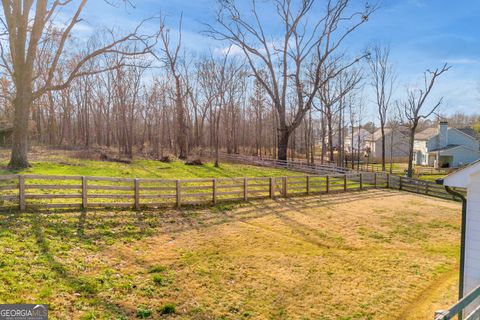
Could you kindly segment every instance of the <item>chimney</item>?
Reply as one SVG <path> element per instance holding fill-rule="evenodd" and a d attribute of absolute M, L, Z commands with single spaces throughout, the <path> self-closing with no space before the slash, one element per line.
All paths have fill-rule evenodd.
<path fill-rule="evenodd" d="M 441 121 L 439 124 L 438 136 L 439 138 L 439 148 L 442 148 L 447 146 L 448 144 L 448 122 L 446 121 Z"/>

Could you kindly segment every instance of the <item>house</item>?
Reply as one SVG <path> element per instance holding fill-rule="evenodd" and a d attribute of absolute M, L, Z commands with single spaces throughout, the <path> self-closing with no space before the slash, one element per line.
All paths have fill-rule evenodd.
<path fill-rule="evenodd" d="M 369 146 L 368 140 L 371 139 L 372 133 L 362 128 L 359 129 L 357 128 L 354 129 L 350 128 L 345 134 L 344 141 L 344 145 L 345 151 L 351 154 L 357 153 L 359 149 L 363 154 Z M 351 140 L 353 136 L 353 141 Z"/>
<path fill-rule="evenodd" d="M 468 294 L 480 285 L 480 188 L 480 160 L 469 165 L 448 175 L 442 179 L 437 180 L 437 182 L 443 184 L 447 189 L 453 187 L 468 189 L 466 197 L 462 196 L 462 213 L 460 271 L 460 279 L 459 288 L 460 298 Z M 480 297 L 471 302 L 466 310 L 467 314 L 472 311 L 480 305 Z"/>
<path fill-rule="evenodd" d="M 409 138 L 408 133 L 405 129 L 399 128 L 384 128 L 385 136 L 385 157 L 387 161 L 394 160 L 399 160 L 403 159 L 408 158 L 409 150 Z M 367 143 L 370 149 L 372 158 L 378 160 L 382 158 L 382 139 L 381 129 L 377 129 L 367 140 Z"/>
<path fill-rule="evenodd" d="M 415 135 L 414 146 L 414 164 L 438 167 L 460 167 L 473 162 L 480 158 L 480 144 L 474 130 L 467 128 L 462 129 L 456 128 L 449 128 L 447 121 L 442 121 L 437 128 L 429 128 Z"/>

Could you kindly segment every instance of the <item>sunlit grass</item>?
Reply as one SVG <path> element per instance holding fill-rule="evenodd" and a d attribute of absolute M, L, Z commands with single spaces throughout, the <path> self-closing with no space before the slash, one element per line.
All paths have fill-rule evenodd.
<path fill-rule="evenodd" d="M 435 301 L 435 308 L 447 308 L 455 296 L 455 291 L 441 300 L 425 295 L 429 286 L 445 275 L 454 272 L 457 265 L 460 204 L 392 191 L 372 191 L 274 200 L 254 201 L 247 204 L 224 204 L 211 208 L 158 209 L 134 212 L 127 210 L 94 210 L 47 214 L 40 213 L 0 215 L 0 303 L 48 303 L 51 319 L 65 319 L 65 314 L 74 319 L 158 319 L 169 313 L 180 319 L 295 319 L 300 315 L 306 319 L 393 319 L 404 311 L 416 311 L 416 302 Z M 434 314 L 432 307 L 421 305 L 427 316 Z"/>
<path fill-rule="evenodd" d="M 300 173 L 288 170 L 237 164 L 222 163 L 218 169 L 210 162 L 200 166 L 189 166 L 180 161 L 176 161 L 169 163 L 164 163 L 152 160 L 135 160 L 130 164 L 126 164 L 114 162 L 101 161 L 83 160 L 71 158 L 66 158 L 60 161 L 34 161 L 31 163 L 32 167 L 24 170 L 17 171 L 7 170 L 5 161 L 0 163 L 0 174 L 10 174 L 14 173 L 29 174 L 56 175 L 74 175 L 91 176 L 152 178 L 173 179 L 198 178 L 242 177 L 261 177 L 295 175 Z"/>

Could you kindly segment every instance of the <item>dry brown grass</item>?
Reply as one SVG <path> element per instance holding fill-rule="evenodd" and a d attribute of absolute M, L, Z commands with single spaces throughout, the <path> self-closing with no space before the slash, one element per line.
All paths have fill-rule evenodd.
<path fill-rule="evenodd" d="M 160 309 L 166 302 L 176 305 L 176 319 L 406 319 L 406 309 L 415 310 L 416 319 L 430 319 L 435 309 L 448 307 L 455 295 L 455 278 L 459 239 L 459 203 L 391 191 L 373 191 L 290 199 L 254 201 L 247 205 L 218 207 L 211 209 L 185 209 L 181 211 L 131 213 L 123 212 L 88 212 L 82 219 L 81 240 L 69 249 L 67 236 L 62 237 L 62 250 L 53 246 L 56 235 L 49 229 L 55 224 L 68 224 L 70 219 L 81 218 L 71 214 L 44 217 L 57 222 L 43 221 L 37 233 L 37 242 L 45 237 L 51 265 L 59 265 L 67 269 L 57 277 L 59 284 L 65 280 L 65 289 L 52 288 L 52 294 L 44 300 L 54 303 L 52 313 L 57 319 L 68 313 L 72 318 L 99 319 L 135 317 L 139 309 L 151 311 L 151 319 L 161 318 Z M 91 279 L 95 288 L 84 293 L 72 284 L 79 279 Z M 124 236 L 126 224 L 141 237 Z M 33 299 L 39 296 L 34 290 L 20 294 Z M 157 274 L 158 282 L 152 281 L 153 274 Z M 155 266 L 158 272 L 148 273 Z M 103 234 L 107 227 L 109 234 Z"/>

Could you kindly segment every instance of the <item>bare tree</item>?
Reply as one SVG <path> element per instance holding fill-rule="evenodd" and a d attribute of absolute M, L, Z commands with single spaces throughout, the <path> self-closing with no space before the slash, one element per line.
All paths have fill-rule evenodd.
<path fill-rule="evenodd" d="M 281 38 L 268 38 L 263 23 L 266 19 L 259 15 L 257 0 L 250 0 L 250 19 L 241 13 L 235 1 L 220 1 L 221 7 L 217 16 L 217 26 L 207 25 L 207 34 L 215 39 L 229 42 L 239 48 L 245 56 L 255 76 L 266 91 L 271 100 L 278 115 L 278 158 L 286 161 L 289 138 L 292 132 L 300 125 L 303 118 L 311 107 L 317 92 L 329 79 L 336 77 L 339 73 L 323 74 L 324 66 L 331 54 L 338 50 L 344 39 L 361 25 L 366 22 L 374 9 L 366 4 L 364 11 L 351 13 L 348 9 L 350 1 L 346 0 L 328 1 L 323 17 L 315 15 L 316 24 L 310 26 L 312 19 L 311 12 L 317 2 L 313 0 L 296 1 L 288 0 L 273 0 L 269 1 L 283 26 Z M 306 70 L 315 55 L 316 66 L 314 74 L 314 80 L 309 84 L 310 80 L 306 75 Z M 295 96 L 296 105 L 292 109 L 291 121 L 287 122 L 288 102 L 288 96 Z M 359 59 L 345 65 L 347 69 Z M 261 9 L 265 12 L 270 10 L 266 8 Z"/>
<path fill-rule="evenodd" d="M 72 5 L 72 1 L 66 1 L 54 0 L 50 5 L 48 0 L 18 0 L 14 1 L 2 0 L 3 17 L 1 21 L 5 29 L 3 34 L 8 36 L 2 41 L 7 41 L 9 45 L 1 43 L 1 57 L 3 66 L 11 77 L 15 87 L 15 95 L 13 102 L 15 111 L 12 150 L 9 166 L 13 168 L 24 168 L 29 166 L 27 154 L 28 150 L 28 122 L 30 110 L 33 102 L 49 91 L 59 90 L 67 88 L 74 79 L 89 74 L 98 73 L 112 68 L 115 66 L 106 66 L 93 70 L 85 70 L 84 67 L 88 62 L 96 57 L 114 52 L 131 55 L 149 52 L 151 46 L 147 44 L 148 37 L 138 36 L 137 30 L 106 45 L 97 48 L 80 56 L 66 78 L 59 82 L 55 75 L 57 69 L 62 58 L 65 47 L 74 27 L 81 21 L 80 16 L 88 0 L 81 1 L 66 26 L 62 29 L 56 25 L 53 33 L 54 19 L 58 13 L 60 8 Z M 45 71 L 46 76 L 43 82 L 37 81 L 39 71 L 35 68 L 44 48 L 55 48 L 54 52 Z M 139 52 L 123 51 L 121 44 L 130 41 L 141 42 L 144 46 Z"/>
<path fill-rule="evenodd" d="M 188 94 L 188 90 L 185 90 L 185 85 L 180 70 L 180 66 L 182 39 L 182 17 L 180 17 L 178 33 L 178 39 L 175 45 L 171 43 L 171 30 L 166 27 L 165 22 L 165 18 L 161 18 L 160 27 L 160 36 L 162 44 L 162 52 L 163 56 L 154 55 L 158 60 L 164 63 L 173 78 L 175 86 L 175 95 L 174 99 L 175 103 L 176 125 L 176 137 L 179 154 L 177 155 L 181 159 L 186 159 L 188 156 L 188 128 L 186 120 L 185 100 Z"/>
<path fill-rule="evenodd" d="M 373 51 L 368 59 L 371 73 L 372 80 L 371 84 L 374 89 L 375 93 L 376 102 L 380 125 L 381 134 L 382 156 L 381 154 L 382 162 L 382 171 L 386 171 L 386 154 L 385 127 L 387 120 L 387 116 L 394 87 L 395 75 L 393 68 L 389 61 L 390 51 L 390 47 L 385 47 L 375 46 L 372 51 Z"/>
<path fill-rule="evenodd" d="M 338 120 L 339 128 L 339 133 L 338 137 L 342 139 L 344 133 L 340 132 L 343 128 L 342 123 L 341 125 L 345 105 L 343 101 L 346 95 L 357 88 L 363 78 L 362 70 L 358 69 L 348 70 L 340 63 L 338 58 L 330 62 L 328 66 L 324 66 L 327 68 L 324 73 L 329 74 L 338 72 L 338 76 L 327 80 L 317 93 L 320 103 L 320 107 L 315 106 L 316 109 L 324 114 L 325 118 L 326 147 L 328 150 L 330 163 L 334 161 L 334 124 L 335 120 Z M 339 141 L 340 145 L 343 141 Z"/>
<path fill-rule="evenodd" d="M 213 77 L 215 85 L 216 98 L 214 104 L 213 118 L 215 146 L 215 167 L 219 167 L 220 132 L 220 121 L 223 112 L 226 125 L 225 126 L 227 138 L 227 147 L 231 147 L 232 142 L 228 137 L 235 123 L 231 123 L 229 131 L 228 118 L 228 109 L 234 108 L 238 96 L 242 89 L 242 81 L 244 81 L 245 74 L 244 69 L 244 64 L 235 59 L 229 59 L 230 49 L 229 49 L 218 63 L 214 63 L 214 69 Z"/>
<path fill-rule="evenodd" d="M 389 127 L 391 131 L 390 137 L 390 141 L 389 146 L 390 144 L 389 153 L 390 158 L 389 161 L 389 173 L 392 174 L 393 170 L 394 153 L 395 149 L 396 148 L 400 146 L 396 145 L 395 144 L 395 134 L 400 133 L 399 131 L 402 125 L 403 121 L 403 113 L 396 107 L 393 112 L 393 114 L 389 119 L 388 124 L 389 122 Z"/>
<path fill-rule="evenodd" d="M 412 178 L 413 174 L 413 158 L 415 134 L 420 120 L 430 117 L 438 108 L 442 104 L 443 97 L 432 107 L 426 110 L 424 107 L 425 102 L 432 90 L 436 80 L 440 76 L 451 68 L 445 63 L 441 69 L 435 69 L 434 71 L 428 70 L 424 73 L 424 86 L 420 89 L 409 89 L 407 94 L 407 100 L 399 103 L 399 107 L 403 110 L 405 117 L 407 121 L 410 133 L 409 136 L 409 159 L 407 175 Z"/>

